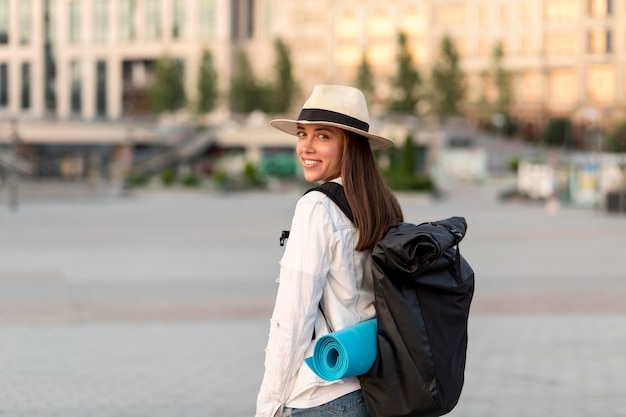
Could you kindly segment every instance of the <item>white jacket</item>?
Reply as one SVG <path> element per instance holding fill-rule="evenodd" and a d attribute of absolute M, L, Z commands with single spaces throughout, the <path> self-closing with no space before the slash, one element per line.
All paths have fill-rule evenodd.
<path fill-rule="evenodd" d="M 310 192 L 301 197 L 297 204 L 284 254 L 280 262 L 279 286 L 273 314 L 270 323 L 269 341 L 266 349 L 265 372 L 257 401 L 256 417 L 274 417 L 283 407 L 306 408 L 317 406 L 359 389 L 360 385 L 356 377 L 330 382 L 322 380 L 313 373 L 304 362 L 305 357 L 311 356 L 315 341 L 311 339 L 315 333 L 318 337 L 328 333 L 326 322 L 319 309 L 320 300 L 327 319 L 335 331 L 371 318 L 375 316 L 372 276 L 368 265 L 369 251 L 359 252 L 354 250 L 357 239 L 356 229 L 348 218 L 327 196 L 320 192 Z"/>

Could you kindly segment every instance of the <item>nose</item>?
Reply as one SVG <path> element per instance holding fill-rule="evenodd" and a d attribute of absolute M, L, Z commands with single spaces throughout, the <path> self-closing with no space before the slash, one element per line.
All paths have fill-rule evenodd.
<path fill-rule="evenodd" d="M 310 153 L 314 151 L 312 138 L 308 137 L 304 137 L 306 138 L 300 138 L 298 144 L 300 147 L 301 151 L 306 153 Z"/>

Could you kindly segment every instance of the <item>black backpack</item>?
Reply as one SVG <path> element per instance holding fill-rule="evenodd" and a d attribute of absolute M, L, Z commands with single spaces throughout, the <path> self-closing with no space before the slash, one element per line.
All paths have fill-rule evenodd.
<path fill-rule="evenodd" d="M 395 417 L 406 416 L 423 417 L 440 416 L 449 412 L 457 405 L 463 385 L 468 338 L 467 327 L 469 312 L 474 290 L 474 272 L 457 248 L 465 234 L 466 223 L 463 217 L 453 217 L 445 220 L 417 225 L 406 223 L 391 228 L 372 250 L 371 263 L 374 281 L 375 303 L 378 326 L 378 353 L 372 368 L 365 374 L 359 377 L 368 412 L 371 417 Z M 306 191 L 321 191 L 330 197 L 353 222 L 353 215 L 341 185 L 332 181 Z"/>

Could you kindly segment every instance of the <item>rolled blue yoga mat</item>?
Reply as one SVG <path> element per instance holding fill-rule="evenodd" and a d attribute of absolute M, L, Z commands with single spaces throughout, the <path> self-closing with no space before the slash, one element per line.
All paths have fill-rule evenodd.
<path fill-rule="evenodd" d="M 371 319 L 323 336 L 316 342 L 312 357 L 305 358 L 305 362 L 314 373 L 324 380 L 332 381 L 348 377 L 362 375 L 370 369 L 376 357 L 377 351 L 377 319 Z"/>

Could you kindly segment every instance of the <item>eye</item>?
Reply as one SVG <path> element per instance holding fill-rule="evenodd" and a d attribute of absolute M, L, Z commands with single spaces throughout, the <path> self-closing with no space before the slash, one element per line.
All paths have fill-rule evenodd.
<path fill-rule="evenodd" d="M 298 131 L 296 135 L 296 136 L 300 138 L 305 137 L 306 137 L 306 133 L 303 131 Z"/>

